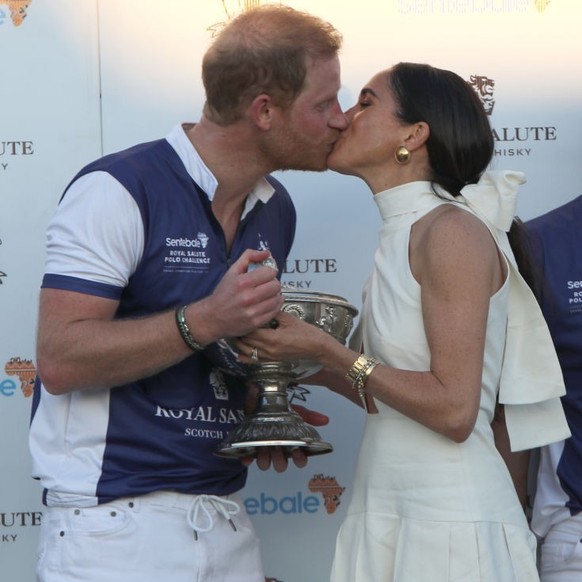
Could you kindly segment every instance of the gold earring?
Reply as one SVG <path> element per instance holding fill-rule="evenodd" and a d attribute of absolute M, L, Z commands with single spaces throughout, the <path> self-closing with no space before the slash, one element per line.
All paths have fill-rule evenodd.
<path fill-rule="evenodd" d="M 411 156 L 410 151 L 404 146 L 399 146 L 395 151 L 394 155 L 395 159 L 398 164 L 403 165 L 407 164 L 410 160 Z"/>

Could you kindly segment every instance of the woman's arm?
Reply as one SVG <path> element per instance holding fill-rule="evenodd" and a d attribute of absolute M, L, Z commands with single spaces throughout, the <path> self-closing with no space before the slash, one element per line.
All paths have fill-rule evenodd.
<path fill-rule="evenodd" d="M 477 219 L 464 211 L 448 206 L 427 215 L 413 228 L 410 244 L 410 261 L 412 272 L 421 286 L 422 317 L 431 354 L 429 370 L 417 372 L 380 365 L 373 370 L 366 384 L 366 393 L 428 427 L 458 442 L 464 441 L 473 430 L 480 400 L 486 327 L 490 297 L 502 285 L 503 273 L 497 248 L 487 228 Z M 306 356 L 316 360 L 337 379 L 343 377 L 360 354 L 338 343 L 331 335 L 282 313 L 278 318 L 281 325 L 276 330 L 261 330 L 245 337 L 241 349 L 246 356 L 256 346 L 262 359 L 292 359 Z M 346 381 L 338 387 L 335 383 L 331 388 L 346 394 Z"/>

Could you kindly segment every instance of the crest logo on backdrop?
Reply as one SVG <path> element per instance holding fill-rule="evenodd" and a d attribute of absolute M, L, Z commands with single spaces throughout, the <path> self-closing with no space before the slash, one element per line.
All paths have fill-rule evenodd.
<path fill-rule="evenodd" d="M 492 115 L 493 109 L 495 104 L 494 95 L 495 82 L 494 80 L 482 75 L 471 75 L 469 79 L 469 83 L 477 93 L 481 100 L 487 115 Z"/>
<path fill-rule="evenodd" d="M 538 145 L 544 142 L 552 142 L 557 141 L 557 128 L 551 125 L 519 126 L 497 128 L 492 124 L 492 131 L 495 143 L 494 155 L 501 157 L 529 157 L 534 150 L 534 145 Z M 485 75 L 474 74 L 469 77 L 468 84 L 475 90 L 481 101 L 488 116 L 493 117 L 493 111 L 495 104 L 494 92 L 496 87 L 495 80 Z"/>

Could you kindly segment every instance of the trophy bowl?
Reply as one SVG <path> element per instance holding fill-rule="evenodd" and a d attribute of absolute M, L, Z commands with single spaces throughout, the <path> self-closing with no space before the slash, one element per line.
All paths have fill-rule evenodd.
<path fill-rule="evenodd" d="M 206 347 L 205 354 L 221 372 L 244 379 L 248 388 L 257 391 L 257 404 L 255 410 L 246 416 L 240 425 L 228 433 L 216 451 L 216 455 L 229 458 L 255 457 L 261 447 L 282 446 L 288 453 L 299 447 L 308 455 L 330 453 L 333 449 L 331 444 L 323 441 L 317 431 L 309 425 L 291 408 L 287 395 L 287 388 L 302 378 L 312 375 L 322 367 L 310 360 L 261 362 L 250 364 L 243 363 L 237 360 L 237 354 L 227 339 L 222 339 Z M 316 292 L 299 292 L 284 290 L 283 294 L 284 300 L 283 311 L 316 326 L 344 344 L 353 326 L 353 321 L 359 311 L 342 297 Z"/>

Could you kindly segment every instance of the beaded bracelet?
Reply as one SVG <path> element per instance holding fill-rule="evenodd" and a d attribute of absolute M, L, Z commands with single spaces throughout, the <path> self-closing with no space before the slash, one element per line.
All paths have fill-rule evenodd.
<path fill-rule="evenodd" d="M 191 334 L 190 330 L 185 318 L 185 310 L 187 306 L 185 305 L 176 309 L 175 313 L 176 323 L 182 338 L 189 348 L 193 351 L 202 351 L 206 347 L 196 341 Z"/>
<path fill-rule="evenodd" d="M 379 363 L 375 358 L 362 354 L 361 354 L 353 364 L 344 377 L 352 383 L 353 387 L 357 392 L 367 411 L 366 400 L 365 385 L 369 377 L 373 370 Z"/>

